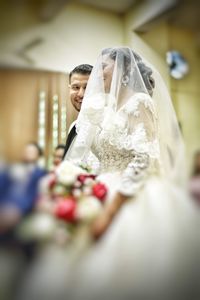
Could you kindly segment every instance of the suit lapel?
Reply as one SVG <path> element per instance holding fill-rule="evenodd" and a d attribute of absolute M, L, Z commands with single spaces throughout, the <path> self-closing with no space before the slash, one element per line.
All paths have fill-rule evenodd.
<path fill-rule="evenodd" d="M 74 125 L 71 130 L 69 134 L 68 135 L 65 147 L 64 155 L 63 156 L 63 160 L 73 140 L 76 135 L 76 129 L 75 125 Z"/>

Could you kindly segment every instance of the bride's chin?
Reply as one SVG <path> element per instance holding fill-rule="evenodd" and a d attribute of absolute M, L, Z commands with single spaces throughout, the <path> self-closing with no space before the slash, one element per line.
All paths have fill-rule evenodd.
<path fill-rule="evenodd" d="M 105 86 L 105 93 L 108 94 L 110 93 L 110 88 L 106 88 Z"/>

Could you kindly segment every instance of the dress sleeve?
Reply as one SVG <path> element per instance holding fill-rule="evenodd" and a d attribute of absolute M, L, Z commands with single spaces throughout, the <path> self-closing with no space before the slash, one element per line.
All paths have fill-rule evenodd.
<path fill-rule="evenodd" d="M 149 175 L 154 172 L 158 172 L 159 168 L 159 158 L 160 154 L 158 137 L 157 120 L 155 109 L 152 98 L 148 95 L 141 93 L 129 101 L 122 112 L 128 116 L 127 130 L 124 142 L 128 147 L 132 153 L 133 157 L 132 160 L 122 174 L 122 178 L 119 190 L 121 193 L 127 196 L 135 196 L 145 183 Z"/>

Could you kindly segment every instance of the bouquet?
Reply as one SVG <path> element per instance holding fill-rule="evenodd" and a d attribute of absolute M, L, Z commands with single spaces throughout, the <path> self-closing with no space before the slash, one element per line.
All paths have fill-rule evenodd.
<path fill-rule="evenodd" d="M 81 227 L 89 226 L 93 220 L 97 217 L 102 210 L 106 201 L 107 191 L 107 187 L 102 183 L 98 181 L 96 176 L 80 166 L 76 166 L 68 161 L 63 161 L 57 168 L 54 173 L 51 173 L 44 178 L 41 183 L 40 196 L 38 200 L 37 211 L 22 224 L 19 232 L 22 237 L 44 240 L 54 237 L 60 237 L 65 240 L 73 237 Z"/>

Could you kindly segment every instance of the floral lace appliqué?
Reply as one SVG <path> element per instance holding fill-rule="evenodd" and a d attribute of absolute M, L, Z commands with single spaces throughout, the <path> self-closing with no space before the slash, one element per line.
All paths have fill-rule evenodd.
<path fill-rule="evenodd" d="M 128 114 L 132 114 L 136 117 L 138 117 L 140 113 L 138 107 L 139 109 L 139 104 L 143 104 L 145 107 L 145 108 L 150 110 L 153 115 L 155 115 L 153 102 L 152 98 L 148 95 L 144 93 L 138 93 L 134 95 L 122 108 L 123 111 Z"/>

